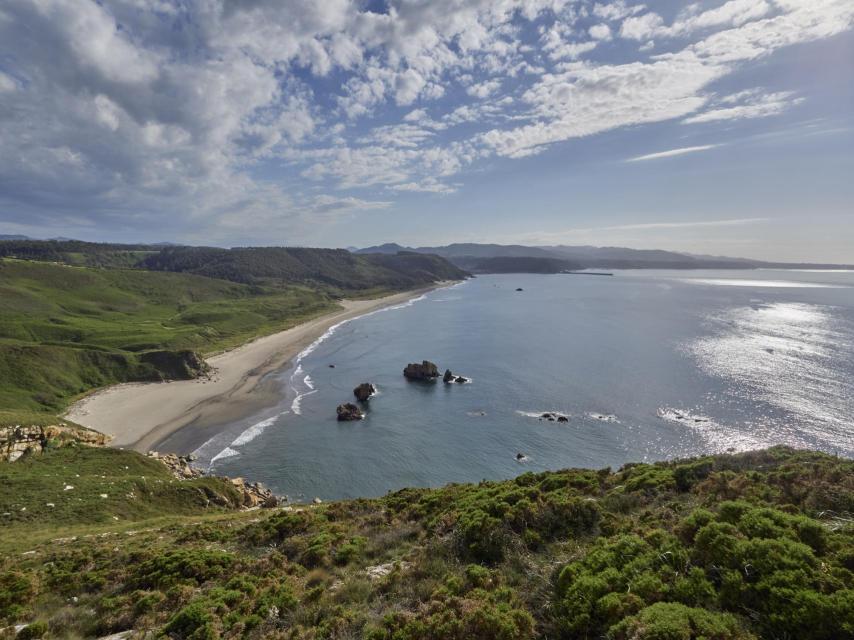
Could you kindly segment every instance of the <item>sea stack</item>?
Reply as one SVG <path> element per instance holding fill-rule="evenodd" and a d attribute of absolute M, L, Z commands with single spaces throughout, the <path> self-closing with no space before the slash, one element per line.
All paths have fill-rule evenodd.
<path fill-rule="evenodd" d="M 373 384 L 369 383 L 362 383 L 355 388 L 354 388 L 353 392 L 358 401 L 363 402 L 367 401 L 370 397 L 376 393 L 376 389 Z"/>
<path fill-rule="evenodd" d="M 407 378 L 413 380 L 428 380 L 437 378 L 440 376 L 437 365 L 429 361 L 425 360 L 421 364 L 415 363 L 409 363 L 403 371 L 403 375 Z"/>
<path fill-rule="evenodd" d="M 364 419 L 364 414 L 358 406 L 352 403 L 346 403 L 338 406 L 337 409 L 337 417 L 338 421 L 354 421 Z"/>
<path fill-rule="evenodd" d="M 455 377 L 453 373 L 452 373 L 450 369 L 446 369 L 446 370 L 443 377 L 443 382 L 446 383 L 452 383 Z"/>

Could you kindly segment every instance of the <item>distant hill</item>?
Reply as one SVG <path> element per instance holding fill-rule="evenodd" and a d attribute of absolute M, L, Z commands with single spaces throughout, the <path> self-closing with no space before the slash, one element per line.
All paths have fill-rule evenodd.
<path fill-rule="evenodd" d="M 471 257 L 457 258 L 455 261 L 457 265 L 473 273 L 535 273 L 548 274 L 579 270 L 583 268 L 578 262 L 549 257 L 538 257 L 514 256 L 512 257 L 491 257 L 485 258 Z"/>
<path fill-rule="evenodd" d="M 248 284 L 275 284 L 281 282 L 320 285 L 344 291 L 381 289 L 408 289 L 438 281 L 465 278 L 468 274 L 440 257 L 412 252 L 404 252 L 393 254 L 355 254 L 343 249 L 290 248 L 278 247 L 253 247 L 226 249 L 198 247 L 167 247 L 144 258 L 137 266 L 150 270 L 184 272 Z"/>
<path fill-rule="evenodd" d="M 514 263 L 500 262 L 483 262 L 484 259 L 503 258 L 538 258 L 542 260 L 562 260 L 571 262 L 579 269 L 731 269 L 774 268 L 852 268 L 846 265 L 770 262 L 740 258 L 691 254 L 662 250 L 643 250 L 620 247 L 568 246 L 563 245 L 547 246 L 500 245 L 494 244 L 460 243 L 441 246 L 410 248 L 391 243 L 362 249 L 357 253 L 390 253 L 401 251 L 434 254 L 445 258 L 464 269 L 485 273 L 491 268 L 501 269 L 493 272 L 507 272 L 506 268 L 513 266 L 526 272 L 543 272 L 549 262 L 532 262 L 519 260 Z"/>
<path fill-rule="evenodd" d="M 91 243 L 79 241 L 8 240 L 0 242 L 0 258 L 4 257 L 100 268 L 131 268 L 188 273 L 245 284 L 281 286 L 295 284 L 324 287 L 333 295 L 356 291 L 404 290 L 426 285 L 440 280 L 463 279 L 469 274 L 441 257 L 417 252 L 392 252 L 369 255 L 353 253 L 343 249 L 268 247 L 247 247 L 230 249 L 174 245 L 170 243 L 142 244 Z"/>
<path fill-rule="evenodd" d="M 18 235 L 0 234 L 0 241 L 29 240 L 31 239 L 27 236 L 23 235 Z"/>

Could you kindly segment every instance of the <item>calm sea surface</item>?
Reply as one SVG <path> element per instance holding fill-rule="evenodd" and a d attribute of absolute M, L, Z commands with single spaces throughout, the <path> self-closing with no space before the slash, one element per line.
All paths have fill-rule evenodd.
<path fill-rule="evenodd" d="M 197 451 L 216 473 L 251 477 L 296 500 L 378 496 L 396 488 L 513 477 L 523 472 L 570 467 L 616 467 L 628 461 L 647 461 L 786 443 L 854 457 L 854 272 L 760 271 L 626 271 L 607 277 L 575 275 L 486 275 L 397 307 L 370 314 L 336 327 L 303 354 L 297 365 L 273 374 L 282 387 L 282 405 L 231 427 Z M 402 367 L 425 358 L 472 379 L 471 384 L 415 383 L 403 379 Z M 370 400 L 365 421 L 337 423 L 336 405 L 354 400 L 351 389 L 365 381 L 376 384 L 380 393 Z M 550 422 L 536 417 L 548 410 L 567 415 L 567 423 Z"/>

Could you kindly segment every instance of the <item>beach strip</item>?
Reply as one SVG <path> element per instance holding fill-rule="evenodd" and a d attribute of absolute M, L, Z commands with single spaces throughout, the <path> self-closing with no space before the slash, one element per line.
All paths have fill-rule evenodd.
<path fill-rule="evenodd" d="M 340 309 L 277 333 L 262 337 L 206 359 L 215 371 L 209 378 L 151 383 L 130 383 L 111 386 L 90 395 L 73 404 L 65 414 L 67 419 L 111 436 L 111 446 L 146 452 L 178 430 L 191 424 L 199 429 L 201 442 L 213 435 L 206 427 L 246 417 L 259 409 L 276 401 L 276 391 L 259 389 L 259 384 L 267 374 L 283 367 L 332 326 L 385 307 L 399 304 L 451 283 L 441 282 L 425 288 L 368 300 L 342 300 Z"/>

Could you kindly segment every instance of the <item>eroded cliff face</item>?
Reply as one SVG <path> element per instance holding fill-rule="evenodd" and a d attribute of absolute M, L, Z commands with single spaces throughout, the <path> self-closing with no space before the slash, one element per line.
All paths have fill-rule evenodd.
<path fill-rule="evenodd" d="M 62 446 L 72 442 L 90 446 L 103 446 L 110 440 L 108 435 L 63 422 L 59 422 L 55 425 L 20 425 L 0 426 L 0 459 L 12 462 L 18 459 L 26 453 L 40 453 L 49 446 Z"/>

